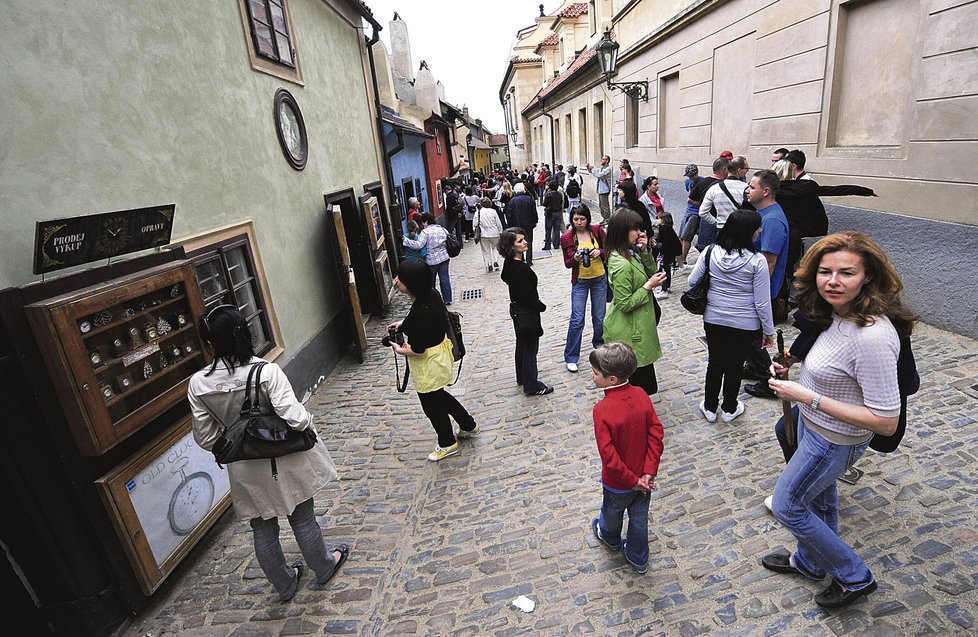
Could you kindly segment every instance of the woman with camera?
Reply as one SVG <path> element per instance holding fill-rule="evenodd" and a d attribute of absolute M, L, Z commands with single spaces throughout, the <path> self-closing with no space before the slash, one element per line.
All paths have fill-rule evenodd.
<path fill-rule="evenodd" d="M 654 362 L 661 357 L 661 348 L 657 332 L 656 308 L 651 291 L 666 280 L 665 272 L 656 271 L 656 262 L 650 252 L 648 236 L 643 229 L 645 223 L 638 213 L 620 207 L 612 216 L 608 224 L 605 248 L 609 252 L 608 266 L 613 297 L 604 321 L 604 342 L 622 342 L 631 346 L 638 360 L 638 369 L 629 378 L 630 383 L 642 388 L 650 395 L 657 391 Z"/>
<path fill-rule="evenodd" d="M 701 255 L 688 279 L 690 287 L 696 285 L 708 271 L 710 276 L 704 320 L 704 328 L 708 349 L 708 360 L 705 382 L 705 397 L 698 408 L 709 423 L 717 422 L 718 410 L 723 422 L 729 423 L 745 412 L 745 405 L 738 400 L 744 364 L 754 343 L 762 341 L 762 347 L 769 348 L 774 344 L 774 332 L 770 296 L 770 278 L 766 259 L 756 248 L 754 242 L 760 233 L 761 218 L 754 210 L 734 210 L 718 233 L 716 243 Z M 722 404 L 720 398 L 722 384 Z"/>
<path fill-rule="evenodd" d="M 388 326 L 388 331 L 394 330 L 396 338 L 384 340 L 396 353 L 405 357 L 423 410 L 437 434 L 438 442 L 434 451 L 427 456 L 428 460 L 436 462 L 442 459 L 459 453 L 457 438 L 466 438 L 479 434 L 479 428 L 474 419 L 453 395 L 444 390 L 451 381 L 453 364 L 452 345 L 447 335 L 448 327 L 447 308 L 439 295 L 431 288 L 431 271 L 427 265 L 419 261 L 406 261 L 399 266 L 395 284 L 402 293 L 408 294 L 412 301 L 409 313 L 403 320 Z M 450 417 L 455 419 L 459 426 L 458 434 L 453 433 Z M 403 338 L 397 338 L 402 334 L 408 338 L 406 344 Z"/>
<path fill-rule="evenodd" d="M 307 587 L 312 590 L 323 589 L 347 558 L 350 548 L 343 543 L 328 551 L 314 512 L 313 495 L 336 477 L 336 468 L 321 438 L 311 449 L 276 458 L 277 476 L 273 476 L 268 459 L 240 460 L 227 465 L 231 499 L 239 518 L 248 520 L 253 532 L 255 554 L 263 571 L 276 590 L 282 602 L 291 601 L 306 567 L 300 561 L 287 564 L 279 539 L 279 517 L 287 517 L 302 555 L 317 577 Z M 199 332 L 214 357 L 213 364 L 193 375 L 189 381 L 188 398 L 192 409 L 194 438 L 198 445 L 208 451 L 212 450 L 223 429 L 237 420 L 243 403 L 247 380 L 254 365 L 267 362 L 254 355 L 251 331 L 242 313 L 234 305 L 218 305 L 200 319 Z M 278 365 L 269 362 L 262 370 L 259 399 L 294 429 L 300 431 L 312 428 L 312 416 L 297 399 L 287 377 Z"/>
<path fill-rule="evenodd" d="M 543 334 L 541 314 L 547 306 L 540 301 L 537 288 L 538 279 L 532 268 L 523 260 L 529 248 L 525 231 L 519 227 L 509 227 L 500 235 L 499 252 L 505 259 L 500 279 L 509 286 L 510 306 L 510 315 L 513 321 L 516 339 L 515 362 L 517 384 L 522 386 L 525 394 L 529 396 L 551 394 L 555 388 L 538 380 L 537 356 L 540 338 Z"/>
<path fill-rule="evenodd" d="M 827 608 L 841 608 L 876 590 L 876 580 L 861 557 L 839 536 L 837 480 L 862 455 L 875 433 L 888 437 L 896 431 L 901 411 L 898 370 L 901 337 L 910 335 L 917 317 L 901 302 L 902 281 L 882 249 L 861 232 L 846 232 L 825 237 L 807 251 L 796 274 L 797 298 L 800 312 L 822 330 L 805 357 L 799 381 L 770 380 L 768 384 L 779 398 L 799 403 L 800 417 L 796 425 L 797 447 L 776 484 L 773 499 L 773 514 L 798 541 L 794 555 L 773 554 L 762 557 L 762 565 L 769 570 L 821 579 L 830 574 L 833 582 L 814 598 L 817 605 Z M 787 376 L 787 367 L 775 363 L 772 370 L 780 378 Z"/>
<path fill-rule="evenodd" d="M 564 359 L 568 371 L 577 373 L 583 334 L 586 310 L 589 296 L 591 302 L 592 344 L 595 348 L 604 343 L 603 336 L 603 324 L 606 310 L 608 281 L 605 265 L 605 231 L 599 224 L 591 225 L 591 214 L 587 205 L 581 204 L 573 209 L 571 215 L 571 228 L 560 237 L 560 244 L 566 267 L 571 269 L 571 312 L 564 353 Z"/>

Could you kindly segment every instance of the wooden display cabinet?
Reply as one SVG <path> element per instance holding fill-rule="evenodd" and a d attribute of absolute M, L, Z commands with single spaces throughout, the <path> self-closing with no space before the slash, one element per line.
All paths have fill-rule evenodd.
<path fill-rule="evenodd" d="M 189 377 L 208 362 L 194 320 L 204 311 L 194 266 L 189 261 L 177 261 L 29 305 L 25 309 L 80 453 L 87 456 L 101 455 L 177 403 L 185 399 Z"/>

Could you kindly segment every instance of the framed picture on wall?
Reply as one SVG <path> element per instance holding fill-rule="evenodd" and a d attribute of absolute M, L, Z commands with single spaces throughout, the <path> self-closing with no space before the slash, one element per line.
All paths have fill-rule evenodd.
<path fill-rule="evenodd" d="M 394 279 L 389 259 L 388 252 L 386 250 L 376 253 L 374 260 L 375 276 L 379 289 L 379 294 L 383 305 L 388 305 L 391 301 L 395 290 Z"/>
<path fill-rule="evenodd" d="M 441 181 L 436 181 L 436 193 L 437 203 L 438 207 L 445 208 L 445 202 L 443 194 L 443 190 Z"/>
<path fill-rule="evenodd" d="M 230 487 L 226 471 L 218 466 L 212 454 L 202 449 L 194 442 L 190 416 L 186 416 L 170 429 L 115 469 L 96 481 L 96 485 L 144 594 L 151 595 L 230 505 Z"/>
<path fill-rule="evenodd" d="M 378 201 L 376 197 L 371 197 L 362 201 L 368 235 L 368 239 L 372 249 L 381 248 L 384 242 L 383 229 L 381 221 L 381 215 Z"/>

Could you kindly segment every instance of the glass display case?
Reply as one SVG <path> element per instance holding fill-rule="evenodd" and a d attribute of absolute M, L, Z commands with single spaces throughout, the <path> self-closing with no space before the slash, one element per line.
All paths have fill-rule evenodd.
<path fill-rule="evenodd" d="M 89 456 L 101 455 L 185 397 L 188 378 L 205 364 L 205 354 L 194 320 L 204 310 L 194 267 L 189 261 L 178 261 L 30 305 L 25 308 L 80 452 Z"/>

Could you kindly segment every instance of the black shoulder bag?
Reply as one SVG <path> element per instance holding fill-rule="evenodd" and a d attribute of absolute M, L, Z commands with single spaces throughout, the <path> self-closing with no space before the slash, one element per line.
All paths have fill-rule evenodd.
<path fill-rule="evenodd" d="M 260 385 L 261 371 L 267 363 L 263 362 L 254 365 L 248 376 L 244 401 L 238 418 L 230 425 L 223 428 L 212 450 L 218 464 L 227 464 L 239 461 L 266 458 L 270 460 L 272 477 L 277 480 L 277 469 L 276 458 L 294 453 L 311 449 L 318 439 L 313 428 L 300 431 L 294 429 L 282 418 L 276 414 L 273 407 L 262 405 Z"/>
<path fill-rule="evenodd" d="M 707 296 L 711 278 L 710 273 L 710 263 L 712 250 L 715 244 L 711 244 L 707 249 L 703 256 L 706 260 L 706 270 L 703 276 L 697 283 L 687 290 L 681 295 L 680 302 L 685 309 L 694 314 L 701 315 L 705 314 L 707 303 Z"/>

